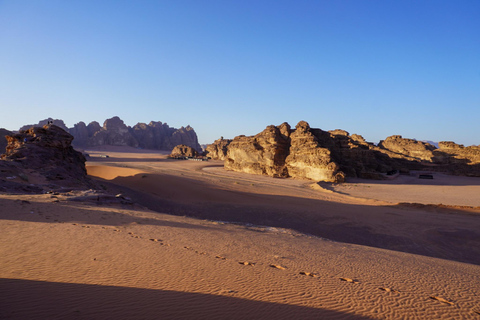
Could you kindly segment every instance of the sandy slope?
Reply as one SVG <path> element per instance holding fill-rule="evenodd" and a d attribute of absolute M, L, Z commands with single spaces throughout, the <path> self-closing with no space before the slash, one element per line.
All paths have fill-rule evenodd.
<path fill-rule="evenodd" d="M 313 189 L 304 181 L 272 179 L 226 172 L 215 168 L 203 170 L 206 164 L 183 161 L 168 161 L 161 156 L 142 154 L 119 154 L 110 151 L 110 158 L 94 159 L 96 174 L 109 179 L 102 182 L 110 191 L 121 191 L 150 205 L 178 215 L 161 214 L 136 205 L 104 204 L 93 202 L 73 202 L 71 194 L 49 195 L 0 195 L 0 319 L 330 319 L 476 319 L 480 317 L 480 269 L 478 265 L 459 262 L 452 249 L 435 241 L 456 239 L 442 228 L 471 230 L 477 228 L 478 215 L 464 212 L 428 212 L 417 209 L 393 206 L 383 202 L 354 198 Z M 198 210 L 197 216 L 269 222 L 278 227 L 246 226 L 178 216 Z M 288 225 L 330 235 L 345 232 L 351 243 L 332 241 L 300 233 L 289 228 L 279 228 Z M 433 256 L 451 256 L 450 260 L 411 254 L 404 242 L 409 236 L 418 248 L 430 241 Z M 397 246 L 403 251 L 380 249 L 383 238 L 390 247 Z M 357 244 L 363 241 L 372 242 L 369 246 Z M 109 164 L 127 167 L 105 168 Z M 463 250 L 467 256 L 477 251 Z M 458 233 L 457 240 L 467 241 Z M 479 243 L 474 236 L 471 243 Z M 112 181 L 124 186 L 113 186 Z M 452 244 L 457 250 L 462 245 Z M 429 228 L 435 232 L 425 234 Z"/>

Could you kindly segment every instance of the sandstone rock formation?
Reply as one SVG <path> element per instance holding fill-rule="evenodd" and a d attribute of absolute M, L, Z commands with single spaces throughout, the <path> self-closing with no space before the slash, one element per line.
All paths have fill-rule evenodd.
<path fill-rule="evenodd" d="M 215 160 L 224 160 L 227 155 L 228 149 L 229 144 L 234 140 L 230 139 L 224 139 L 222 136 L 221 138 L 214 141 L 214 143 L 207 145 L 205 149 L 208 157 Z"/>
<path fill-rule="evenodd" d="M 433 152 L 436 148 L 431 144 L 411 139 L 406 139 L 399 135 L 396 135 L 385 138 L 387 139 L 380 141 L 379 146 L 394 153 L 390 156 L 400 158 L 410 157 L 414 159 L 427 161 L 431 161 L 434 156 Z"/>
<path fill-rule="evenodd" d="M 178 145 L 176 146 L 175 146 L 170 155 L 170 157 L 175 158 L 193 158 L 198 156 L 198 152 L 196 150 L 189 146 L 183 145 Z"/>
<path fill-rule="evenodd" d="M 465 147 L 450 141 L 439 142 L 439 149 L 434 151 L 435 158 L 434 159 L 437 164 L 447 164 L 449 173 L 459 175 L 476 176 L 480 176 L 480 146 L 473 146 Z"/>
<path fill-rule="evenodd" d="M 224 165 L 226 169 L 256 174 L 262 174 L 277 177 L 287 177 L 288 175 L 286 170 L 285 161 L 289 151 L 289 136 L 290 132 L 288 124 L 285 123 L 278 127 L 272 125 L 267 127 L 264 131 L 252 137 L 240 136 L 236 137 L 229 145 L 227 154 Z"/>
<path fill-rule="evenodd" d="M 466 147 L 450 142 L 441 142 L 439 149 L 429 143 L 403 138 L 399 136 L 391 136 L 380 142 L 378 146 L 368 142 L 361 136 L 356 134 L 350 135 L 347 131 L 338 129 L 330 131 L 310 128 L 307 122 L 301 120 L 293 131 L 286 123 L 278 127 L 269 126 L 262 132 L 252 137 L 239 136 L 226 146 L 225 168 L 231 170 L 277 177 L 293 177 L 310 179 L 316 181 L 342 182 L 347 177 L 357 177 L 373 179 L 384 179 L 387 172 L 397 170 L 406 174 L 411 170 L 433 170 L 462 175 L 480 176 L 480 147 Z M 221 142 L 217 140 L 214 144 L 209 147 L 213 154 L 217 153 Z"/>
<path fill-rule="evenodd" d="M 0 129 L 0 154 L 4 153 L 6 148 L 7 144 L 6 136 L 13 134 L 11 131 L 1 128 Z"/>
<path fill-rule="evenodd" d="M 309 125 L 306 121 L 302 121 L 297 124 L 296 129 L 290 136 L 291 141 L 290 145 L 289 154 L 285 161 L 287 166 L 289 176 L 293 177 L 310 179 L 316 181 L 343 182 L 345 178 L 344 173 L 339 170 L 338 164 L 333 161 L 330 150 L 322 146 L 318 139 L 311 130 Z"/>
<path fill-rule="evenodd" d="M 3 168 L 9 168 L 11 172 L 16 172 L 21 176 L 27 176 L 26 172 L 33 172 L 42 176 L 48 181 L 63 185 L 70 185 L 88 184 L 89 180 L 85 168 L 85 158 L 81 153 L 74 150 L 71 144 L 74 137 L 58 126 L 52 124 L 48 124 L 42 127 L 32 127 L 25 131 L 21 131 L 17 134 L 7 136 L 8 143 L 5 154 L 1 155 L 0 166 Z"/>

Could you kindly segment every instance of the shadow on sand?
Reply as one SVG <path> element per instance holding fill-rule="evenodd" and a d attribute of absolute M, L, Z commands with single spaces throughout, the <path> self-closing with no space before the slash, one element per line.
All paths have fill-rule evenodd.
<path fill-rule="evenodd" d="M 241 299 L 225 295 L 220 295 L 124 287 L 49 282 L 13 279 L 0 279 L 0 319 L 7 319 L 370 319 L 366 317 L 336 311 L 300 306 L 257 301 Z"/>

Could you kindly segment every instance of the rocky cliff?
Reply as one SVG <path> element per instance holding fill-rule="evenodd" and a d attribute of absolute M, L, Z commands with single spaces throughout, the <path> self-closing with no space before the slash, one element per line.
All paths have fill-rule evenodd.
<path fill-rule="evenodd" d="M 5 153 L 1 155 L 0 166 L 3 172 L 14 173 L 26 180 L 30 173 L 41 176 L 47 181 L 63 185 L 70 185 L 89 184 L 85 167 L 85 158 L 81 153 L 74 150 L 71 144 L 74 137 L 58 126 L 52 124 L 48 124 L 42 127 L 32 127 L 25 131 L 21 131 L 17 134 L 10 135 L 6 137 L 8 142 Z"/>
<path fill-rule="evenodd" d="M 285 161 L 289 151 L 289 136 L 290 132 L 288 124 L 284 124 L 278 127 L 272 125 L 267 127 L 264 131 L 252 137 L 240 136 L 236 137 L 229 145 L 227 154 L 224 165 L 226 169 L 256 174 L 262 174 L 277 177 L 287 177 L 288 175 L 286 170 Z"/>
<path fill-rule="evenodd" d="M 227 156 L 228 148 L 229 144 L 234 140 L 230 139 L 224 139 L 222 136 L 221 138 L 214 141 L 214 143 L 207 145 L 205 149 L 206 153 L 206 155 L 212 159 L 217 160 L 225 160 L 226 156 Z"/>

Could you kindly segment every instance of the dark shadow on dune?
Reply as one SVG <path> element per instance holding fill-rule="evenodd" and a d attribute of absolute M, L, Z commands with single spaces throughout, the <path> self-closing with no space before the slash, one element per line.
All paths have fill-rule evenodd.
<path fill-rule="evenodd" d="M 404 205 L 386 206 L 371 206 L 333 203 L 321 200 L 284 196 L 255 194 L 236 191 L 220 190 L 211 185 L 182 177 L 173 177 L 179 184 L 163 186 L 153 194 L 144 189 L 132 189 L 118 185 L 134 179 L 162 184 L 164 180 L 158 175 L 149 174 L 148 179 L 139 179 L 139 176 L 117 178 L 107 183 L 113 191 L 126 193 L 136 202 L 156 212 L 213 220 L 287 228 L 336 241 L 357 244 L 480 265 L 480 220 L 478 215 L 457 214 L 465 211 L 449 208 L 424 207 L 410 208 Z M 397 235 L 397 228 L 404 229 L 404 236 Z M 410 227 L 417 232 L 410 234 Z M 367 219 L 361 219 L 362 215 L 368 215 Z M 193 194 L 193 199 L 185 200 Z"/>
<path fill-rule="evenodd" d="M 86 201 L 85 203 L 92 205 L 98 205 L 98 209 L 94 210 L 86 208 L 80 208 L 80 215 L 75 211 L 70 210 L 70 203 L 63 201 L 54 205 L 63 208 L 63 213 L 58 215 L 43 210 L 39 212 L 36 201 L 29 201 L 29 203 L 22 203 L 22 201 L 16 200 L 19 204 L 20 208 L 19 212 L 2 212 L 0 219 L 5 220 L 11 220 L 46 223 L 66 223 L 91 224 L 116 227 L 127 226 L 136 224 L 141 225 L 147 225 L 186 229 L 202 229 L 207 230 L 211 228 L 207 225 L 191 224 L 187 222 L 179 222 L 166 220 L 159 216 L 154 219 L 142 217 L 127 215 L 111 209 L 119 207 L 123 209 L 135 211 L 137 213 L 143 209 L 129 205 L 98 203 L 94 201 Z M 10 200 L 0 199 L 0 207 L 2 202 L 13 201 Z M 107 210 L 103 210 L 104 206 Z"/>
<path fill-rule="evenodd" d="M 0 319 L 7 319 L 370 319 L 370 318 L 346 313 L 323 309 L 242 299 L 224 295 L 218 295 L 161 290 L 81 284 L 60 283 L 13 279 L 0 279 Z"/>
<path fill-rule="evenodd" d="M 408 207 L 404 205 L 390 206 L 374 206 L 342 204 L 312 199 L 221 190 L 210 184 L 177 176 L 171 177 L 164 175 L 149 174 L 145 179 L 141 175 L 117 178 L 112 181 L 97 179 L 108 187 L 108 192 L 125 194 L 135 202 L 156 212 L 205 219 L 292 229 L 299 232 L 341 242 L 357 244 L 480 265 L 480 220 L 478 215 L 457 214 L 465 212 L 456 209 L 433 207 Z M 116 226 L 120 225 L 139 224 L 180 228 L 200 228 L 208 230 L 211 226 L 170 221 L 159 216 L 155 219 L 126 215 L 121 213 L 102 210 L 102 206 L 110 206 L 101 202 L 87 202 L 91 205 L 98 204 L 98 210 L 82 209 L 81 216 L 72 216 L 69 212 L 68 203 L 62 202 L 51 205 L 65 206 L 65 214 L 59 217 L 28 213 L 35 203 L 20 205 L 25 207 L 24 213 L 2 213 L 2 219 L 44 222 L 78 222 L 88 224 L 109 225 Z M 125 209 L 140 210 L 126 204 Z M 135 189 L 131 188 L 134 179 Z M 131 189 L 121 185 L 130 185 Z"/>

